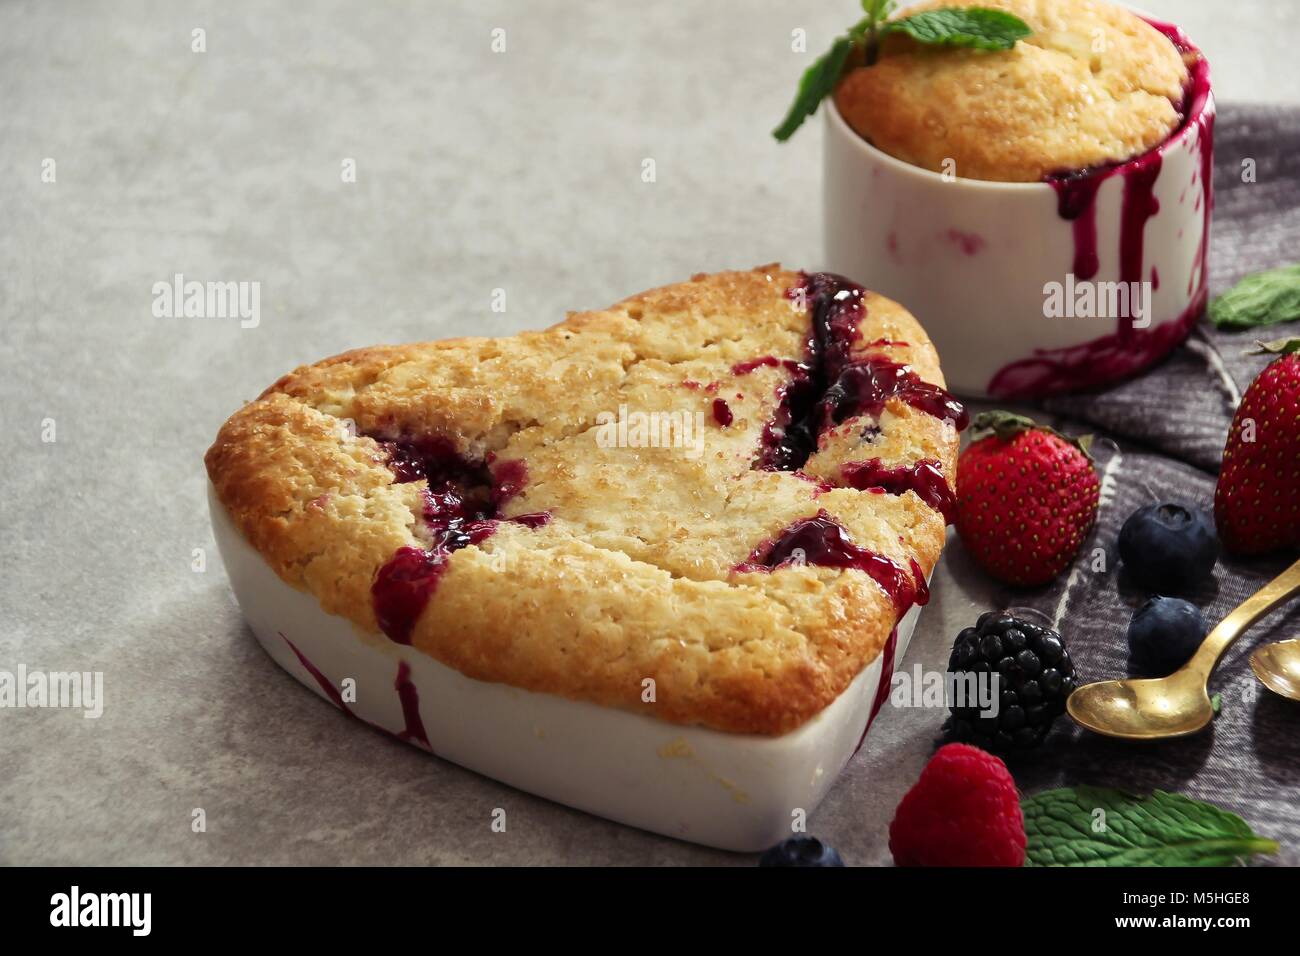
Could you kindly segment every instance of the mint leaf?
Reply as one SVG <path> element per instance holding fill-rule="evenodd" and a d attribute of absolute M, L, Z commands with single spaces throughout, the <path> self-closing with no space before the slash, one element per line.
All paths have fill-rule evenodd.
<path fill-rule="evenodd" d="M 834 87 L 854 45 L 851 39 L 847 36 L 837 39 L 829 52 L 817 59 L 802 76 L 796 98 L 782 123 L 772 133 L 778 141 L 784 142 L 798 129 L 807 118 L 815 113 L 821 101 L 833 91 Z"/>
<path fill-rule="evenodd" d="M 1211 706 L 1213 711 L 1216 716 L 1221 712 L 1222 704 L 1222 695 L 1219 693 L 1215 693 L 1211 698 Z"/>
<path fill-rule="evenodd" d="M 987 51 L 1011 49 L 1017 41 L 1030 36 L 1032 31 L 1023 20 L 1005 11 L 976 7 L 963 8 L 947 8 L 925 11 L 884 24 L 880 33 L 904 33 L 923 44 L 965 47 Z"/>
<path fill-rule="evenodd" d="M 1253 833 L 1240 817 L 1207 803 L 1159 790 L 1144 798 L 1113 789 L 1083 786 L 1046 791 L 1021 800 L 1027 837 L 1026 866 L 1227 866 L 1250 854 L 1277 852 L 1278 843 Z"/>
<path fill-rule="evenodd" d="M 884 19 L 891 13 L 895 6 L 894 0 L 862 0 L 862 7 L 867 17 L 859 27 L 870 26 Z"/>
<path fill-rule="evenodd" d="M 1210 319 L 1219 329 L 1242 329 L 1279 323 L 1300 319 L 1300 264 L 1248 275 L 1231 289 L 1212 300 L 1207 311 Z"/>

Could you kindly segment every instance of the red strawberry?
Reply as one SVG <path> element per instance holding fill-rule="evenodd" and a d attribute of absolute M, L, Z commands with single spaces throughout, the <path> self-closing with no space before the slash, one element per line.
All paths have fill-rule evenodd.
<path fill-rule="evenodd" d="M 1240 554 L 1259 554 L 1300 544 L 1300 338 L 1260 344 L 1263 351 L 1281 354 L 1249 386 L 1236 412 L 1227 439 L 1215 496 L 1215 515 L 1219 536 L 1227 549 Z"/>
<path fill-rule="evenodd" d="M 975 418 L 973 431 L 992 430 L 992 434 L 971 444 L 959 458 L 957 470 L 957 529 L 965 547 L 986 571 L 1003 582 L 1018 585 L 1038 585 L 1050 581 L 1068 567 L 1097 518 L 1100 485 L 1087 450 L 1088 439 L 1072 440 L 1023 416 L 1002 412 L 985 412 Z"/>

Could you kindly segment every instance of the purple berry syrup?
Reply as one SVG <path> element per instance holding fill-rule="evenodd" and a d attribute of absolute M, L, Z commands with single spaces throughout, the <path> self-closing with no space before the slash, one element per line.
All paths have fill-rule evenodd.
<path fill-rule="evenodd" d="M 725 399 L 721 398 L 716 398 L 712 404 L 712 413 L 715 420 L 720 427 L 728 427 L 734 422 L 734 415 L 729 405 Z"/>
<path fill-rule="evenodd" d="M 736 570 L 741 573 L 769 571 L 788 566 L 807 565 L 860 570 L 872 577 L 888 595 L 900 617 L 914 604 L 925 605 L 929 599 L 928 587 L 920 566 L 912 559 L 910 572 L 888 558 L 855 545 L 844 528 L 824 509 L 814 517 L 801 519 L 784 529 L 778 537 L 762 544 Z"/>
<path fill-rule="evenodd" d="M 952 424 L 960 431 L 969 424 L 968 415 L 961 403 L 943 388 L 923 381 L 908 366 L 873 357 L 847 366 L 824 395 L 819 405 L 822 427 L 829 427 L 862 414 L 878 417 L 891 397 L 896 397 L 918 409 Z"/>
<path fill-rule="evenodd" d="M 422 518 L 430 543 L 426 548 L 401 547 L 377 573 L 372 586 L 372 600 L 378 626 L 395 643 L 410 644 L 413 627 L 434 592 L 453 552 L 486 540 L 503 520 L 536 529 L 550 522 L 549 512 L 531 513 L 508 519 L 498 518 L 499 509 L 522 491 L 527 482 L 527 468 L 522 460 L 486 463 L 475 463 L 460 455 L 451 443 L 441 438 L 422 438 L 380 442 L 397 483 L 426 480 Z"/>
<path fill-rule="evenodd" d="M 914 492 L 929 506 L 943 515 L 946 524 L 953 524 L 956 516 L 956 498 L 937 461 L 921 460 L 909 466 L 886 467 L 878 458 L 862 461 L 846 463 L 841 468 L 841 476 L 848 486 L 861 490 L 880 489 L 891 494 L 900 495 L 909 490 Z"/>
<path fill-rule="evenodd" d="M 419 702 L 418 691 L 410 677 L 410 667 L 406 661 L 400 661 L 394 685 L 397 692 L 402 709 L 404 721 L 404 730 L 397 735 L 400 739 L 420 743 L 428 749 L 432 749 L 419 712 Z"/>
<path fill-rule="evenodd" d="M 1123 177 L 1119 242 L 1120 282 L 1137 283 L 1143 278 L 1145 226 L 1160 210 L 1154 191 L 1168 147 L 1194 125 L 1198 153 L 1204 226 L 1192 275 L 1197 287 L 1186 290 L 1192 301 L 1181 317 L 1145 328 L 1136 328 L 1132 315 L 1120 316 L 1116 333 L 1064 349 L 1036 349 L 1032 357 L 1011 363 L 997 372 L 987 387 L 990 394 L 1002 398 L 1022 399 L 1089 388 L 1134 374 L 1162 358 L 1186 337 L 1205 305 L 1208 279 L 1207 254 L 1213 199 L 1213 115 L 1206 110 L 1210 93 L 1209 69 L 1206 60 L 1177 26 L 1148 19 L 1190 61 L 1189 75 L 1178 110 L 1182 119 L 1165 142 L 1144 154 L 1124 162 L 1052 176 L 1047 180 L 1058 193 L 1058 215 L 1072 223 L 1074 243 L 1073 271 L 1077 280 L 1092 280 L 1099 268 L 1095 197 L 1102 185 L 1115 175 Z M 1158 284 L 1158 276 L 1152 275 L 1153 286 Z"/>
<path fill-rule="evenodd" d="M 419 714 L 419 701 L 418 690 L 410 679 L 410 667 L 406 661 L 400 661 L 394 684 L 403 711 L 404 729 L 394 734 L 398 739 L 421 744 L 427 749 L 433 750 Z M 392 733 L 382 726 L 366 721 L 349 708 L 338 689 L 283 633 L 279 633 L 304 668 L 326 695 L 329 700 L 349 717 L 381 731 Z"/>
<path fill-rule="evenodd" d="M 802 468 L 816 448 L 821 432 L 858 415 L 878 416 L 892 397 L 962 429 L 969 423 L 965 408 L 943 389 L 921 380 L 909 367 L 878 356 L 861 357 L 859 328 L 864 315 L 864 288 L 833 273 L 802 274 L 800 285 L 786 292 L 788 297 L 806 300 L 810 318 L 810 330 L 801 364 L 766 356 L 733 365 L 733 374 L 744 375 L 762 366 L 787 368 L 792 374 L 780 387 L 777 410 L 764 429 L 758 467 L 803 475 Z M 900 618 L 912 605 L 928 602 L 928 590 L 922 570 L 913 559 L 910 570 L 853 543 L 845 529 L 823 510 L 814 517 L 795 522 L 774 539 L 759 545 L 737 572 L 767 571 L 795 563 L 862 570 L 874 579 L 890 597 Z M 852 486 L 899 494 L 911 488 L 951 521 L 953 496 L 935 462 L 923 462 L 909 468 L 887 469 L 877 460 L 846 465 L 845 478 Z M 879 338 L 864 348 L 902 344 Z M 827 484 L 818 478 L 818 491 L 826 490 Z"/>
<path fill-rule="evenodd" d="M 792 471 L 801 468 L 816 449 L 821 431 L 860 414 L 878 415 L 893 397 L 962 428 L 969 422 L 964 408 L 947 391 L 921 380 L 910 368 L 875 355 L 863 358 L 854 354 L 865 312 L 863 287 L 841 276 L 827 273 L 803 274 L 800 284 L 787 292 L 787 297 L 806 300 L 810 318 L 810 329 L 801 364 L 765 356 L 732 366 L 736 375 L 746 374 L 761 366 L 783 366 L 791 370 L 790 378 L 782 385 L 777 410 L 764 429 L 758 466 L 770 470 Z M 867 345 L 887 344 L 884 339 Z"/>
<path fill-rule="evenodd" d="M 861 736 L 854 750 L 854 755 L 861 749 L 869 730 L 889 695 L 897 652 L 898 630 L 896 625 L 889 634 L 881 655 L 881 671 L 869 714 Z"/>

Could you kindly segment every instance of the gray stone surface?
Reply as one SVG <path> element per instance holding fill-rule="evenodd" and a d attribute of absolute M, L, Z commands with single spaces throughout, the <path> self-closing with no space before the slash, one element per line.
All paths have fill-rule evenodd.
<path fill-rule="evenodd" d="M 815 266 L 819 258 L 819 123 L 780 149 L 767 138 L 809 57 L 789 52 L 790 29 L 805 27 L 815 54 L 854 13 L 851 3 L 436 3 L 421 9 L 398 3 L 6 3 L 0 7 L 0 401 L 8 450 L 0 466 L 0 669 L 103 670 L 107 705 L 97 721 L 66 710 L 0 710 L 0 863 L 714 863 L 749 862 L 604 822 L 496 784 L 348 722 L 272 665 L 255 644 L 233 603 L 208 530 L 201 456 L 223 418 L 289 367 L 355 346 L 473 333 L 508 334 L 696 272 L 773 261 Z M 889 709 L 810 825 L 856 863 L 888 862 L 885 827 L 894 805 L 925 762 L 941 713 Z M 1236 2 L 1228 24 L 1219 3 L 1152 1 L 1145 6 L 1180 20 L 1210 53 L 1221 99 L 1300 101 L 1282 3 Z M 953 635 L 983 603 L 984 585 L 955 550 L 946 558 L 906 663 L 941 667 Z M 261 323 L 154 317 L 152 285 L 180 272 L 193 279 L 260 282 Z M 507 53 L 490 51 L 491 29 L 506 29 Z M 506 808 L 508 832 L 491 833 L 490 813 Z M 492 289 L 506 289 L 507 313 L 489 310 Z M 340 182 L 343 159 L 356 159 L 357 183 Z M 208 833 L 191 832 L 193 809 L 206 810 Z M 193 28 L 206 29 L 207 52 L 191 52 Z M 643 159 L 655 159 L 657 182 L 641 181 Z M 206 572 L 191 570 L 194 548 L 209 554 Z M 56 182 L 41 181 L 44 159 L 56 161 Z M 53 419 L 57 441 L 41 441 L 44 420 Z"/>

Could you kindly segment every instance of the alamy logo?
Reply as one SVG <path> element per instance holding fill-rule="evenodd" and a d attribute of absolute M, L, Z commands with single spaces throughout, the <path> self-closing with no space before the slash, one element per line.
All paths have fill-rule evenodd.
<path fill-rule="evenodd" d="M 73 885 L 69 893 L 56 893 L 51 898 L 50 925 L 56 927 L 130 927 L 134 936 L 149 936 L 151 929 L 151 893 L 81 893 L 78 886 Z"/>
<path fill-rule="evenodd" d="M 627 404 L 620 404 L 617 414 L 606 411 L 598 413 L 596 420 L 597 428 L 596 439 L 598 447 L 641 448 L 683 448 L 688 459 L 696 459 L 703 453 L 704 433 L 704 412 L 675 411 L 629 412 Z"/>
<path fill-rule="evenodd" d="M 0 708 L 59 708 L 82 709 L 84 718 L 98 719 L 103 713 L 103 672 L 56 672 L 28 671 L 25 665 L 20 664 L 15 672 L 0 669 Z"/>
<path fill-rule="evenodd" d="M 1064 283 L 1054 281 L 1043 284 L 1044 316 L 1048 318 L 1069 318 L 1132 319 L 1133 327 L 1141 329 L 1148 327 L 1151 321 L 1152 282 L 1096 282 L 1077 279 L 1071 272 Z"/>
<path fill-rule="evenodd" d="M 260 281 L 186 281 L 182 273 L 176 273 L 171 282 L 159 281 L 154 283 L 152 289 L 153 299 L 152 314 L 158 318 L 239 318 L 241 328 L 256 328 L 260 323 Z"/>
<path fill-rule="evenodd" d="M 900 669 L 891 677 L 890 704 L 897 708 L 977 708 L 981 717 L 996 717 L 999 712 L 1001 675 L 995 672 L 964 672 L 960 674 L 942 671 L 924 670 L 918 662 L 910 672 Z"/>

